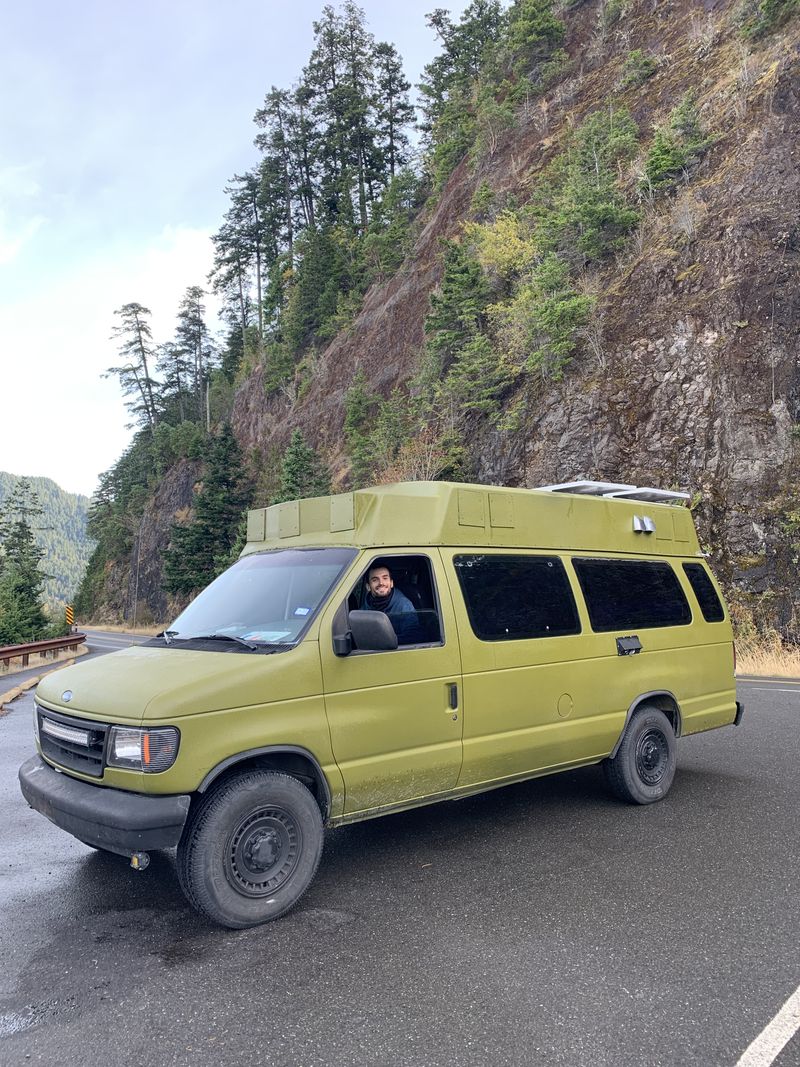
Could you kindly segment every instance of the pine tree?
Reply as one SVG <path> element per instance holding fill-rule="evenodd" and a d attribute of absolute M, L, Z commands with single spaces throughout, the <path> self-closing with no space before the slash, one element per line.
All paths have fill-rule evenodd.
<path fill-rule="evenodd" d="M 474 335 L 485 321 L 485 310 L 491 295 L 488 282 L 478 262 L 463 245 L 450 241 L 445 243 L 444 271 L 440 287 L 430 298 L 431 309 L 425 321 L 425 331 L 428 337 L 427 350 L 433 362 L 429 373 L 437 380 L 465 345 Z"/>
<path fill-rule="evenodd" d="M 553 14 L 553 0 L 514 0 L 508 14 L 508 47 L 511 55 L 513 66 L 518 75 L 525 77 L 531 76 L 539 65 L 551 58 L 554 51 L 563 41 L 565 34 L 565 27 L 562 21 Z"/>
<path fill-rule="evenodd" d="M 206 585 L 225 568 L 236 540 L 242 516 L 250 504 L 251 487 L 242 472 L 242 454 L 230 427 L 227 423 L 209 445 L 203 482 L 194 502 L 194 518 L 187 526 L 173 525 L 170 546 L 164 555 L 164 587 L 169 592 L 183 595 L 192 593 Z"/>
<path fill-rule="evenodd" d="M 393 179 L 398 171 L 410 161 L 410 142 L 405 130 L 414 124 L 414 108 L 408 96 L 411 84 L 405 76 L 400 55 L 392 44 L 382 42 L 377 45 L 374 52 L 376 79 L 377 136 L 381 147 L 385 179 L 385 167 L 388 163 L 388 178 Z"/>
<path fill-rule="evenodd" d="M 4 505 L 0 521 L 0 645 L 19 644 L 41 639 L 48 627 L 42 604 L 42 595 L 45 577 L 39 567 L 44 554 L 34 539 L 33 524 L 43 512 L 28 480 L 21 478 Z"/>
<path fill-rule="evenodd" d="M 207 392 L 212 362 L 215 353 L 205 321 L 204 291 L 199 286 L 190 286 L 186 291 L 181 301 L 178 312 L 178 324 L 176 332 L 176 345 L 191 368 L 192 389 L 194 401 L 193 417 L 199 422 L 205 422 L 207 431 L 210 430 L 207 407 Z"/>
<path fill-rule="evenodd" d="M 158 421 L 157 402 L 157 383 L 151 375 L 151 367 L 155 362 L 151 329 L 148 321 L 151 311 L 136 302 L 125 304 L 114 313 L 121 319 L 120 326 L 115 327 L 112 336 L 120 341 L 118 352 L 124 361 L 117 366 L 109 367 L 102 377 L 117 375 L 124 395 L 134 398 L 125 404 L 135 420 L 133 425 L 145 426 L 152 432 Z"/>
<path fill-rule="evenodd" d="M 272 504 L 304 498 L 329 495 L 331 487 L 331 478 L 329 469 L 313 448 L 307 444 L 300 430 L 295 430 L 283 458 L 280 490 L 272 500 Z"/>

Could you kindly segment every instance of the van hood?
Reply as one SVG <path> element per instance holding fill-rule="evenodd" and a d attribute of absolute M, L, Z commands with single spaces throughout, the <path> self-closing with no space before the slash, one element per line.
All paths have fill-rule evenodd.
<path fill-rule="evenodd" d="M 135 646 L 62 669 L 44 678 L 37 688 L 37 699 L 66 714 L 84 715 L 104 721 L 135 723 L 143 721 L 168 721 L 182 716 L 255 705 L 319 694 L 322 688 L 318 643 L 308 639 L 288 651 L 273 654 L 201 651 L 176 647 L 160 648 Z"/>

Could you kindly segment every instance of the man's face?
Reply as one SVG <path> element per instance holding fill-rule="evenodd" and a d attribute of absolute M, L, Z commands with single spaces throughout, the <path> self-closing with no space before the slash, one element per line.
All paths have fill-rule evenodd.
<path fill-rule="evenodd" d="M 368 578 L 368 583 L 370 591 L 373 596 L 380 597 L 388 596 L 393 588 L 393 581 L 387 568 L 383 567 L 378 567 L 369 571 Z"/>

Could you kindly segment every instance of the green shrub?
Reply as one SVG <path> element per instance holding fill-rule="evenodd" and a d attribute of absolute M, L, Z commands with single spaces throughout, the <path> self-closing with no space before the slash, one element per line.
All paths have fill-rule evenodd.
<path fill-rule="evenodd" d="M 624 89 L 641 85 L 656 73 L 658 65 L 653 57 L 638 49 L 631 52 L 624 63 L 620 79 L 620 88 Z"/>
<path fill-rule="evenodd" d="M 537 220 L 537 237 L 541 250 L 555 252 L 577 267 L 599 259 L 620 248 L 638 221 L 638 212 L 628 204 L 618 185 L 618 164 L 633 156 L 638 146 L 638 130 L 628 111 L 603 108 L 590 115 L 576 132 L 567 151 L 557 160 L 548 177 L 538 190 L 530 211 Z"/>
<path fill-rule="evenodd" d="M 537 373 L 544 379 L 559 380 L 577 348 L 579 331 L 587 322 L 594 303 L 593 298 L 579 295 L 570 284 L 568 264 L 551 252 L 541 262 L 534 272 L 530 282 L 520 287 L 509 302 L 494 305 L 488 310 L 492 328 L 512 364 Z"/>
<path fill-rule="evenodd" d="M 800 10 L 800 0 L 741 0 L 735 11 L 734 17 L 740 31 L 746 39 L 757 40 L 778 29 Z"/>
<path fill-rule="evenodd" d="M 617 23 L 627 12 L 630 5 L 630 0 L 606 0 L 603 6 L 601 17 L 603 24 L 607 27 L 611 27 Z"/>
<path fill-rule="evenodd" d="M 645 164 L 645 176 L 641 185 L 650 190 L 657 191 L 669 188 L 698 160 L 713 141 L 704 131 L 693 93 L 687 93 L 671 113 L 668 125 L 657 127 Z"/>

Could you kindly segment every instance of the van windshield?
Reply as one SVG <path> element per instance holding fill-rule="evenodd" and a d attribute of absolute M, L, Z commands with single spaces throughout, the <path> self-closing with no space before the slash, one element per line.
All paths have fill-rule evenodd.
<path fill-rule="evenodd" d="M 245 556 L 217 578 L 177 617 L 165 633 L 165 642 L 174 642 L 230 639 L 234 646 L 284 646 L 294 644 L 312 619 L 345 568 L 358 553 L 348 548 L 278 550 Z"/>

